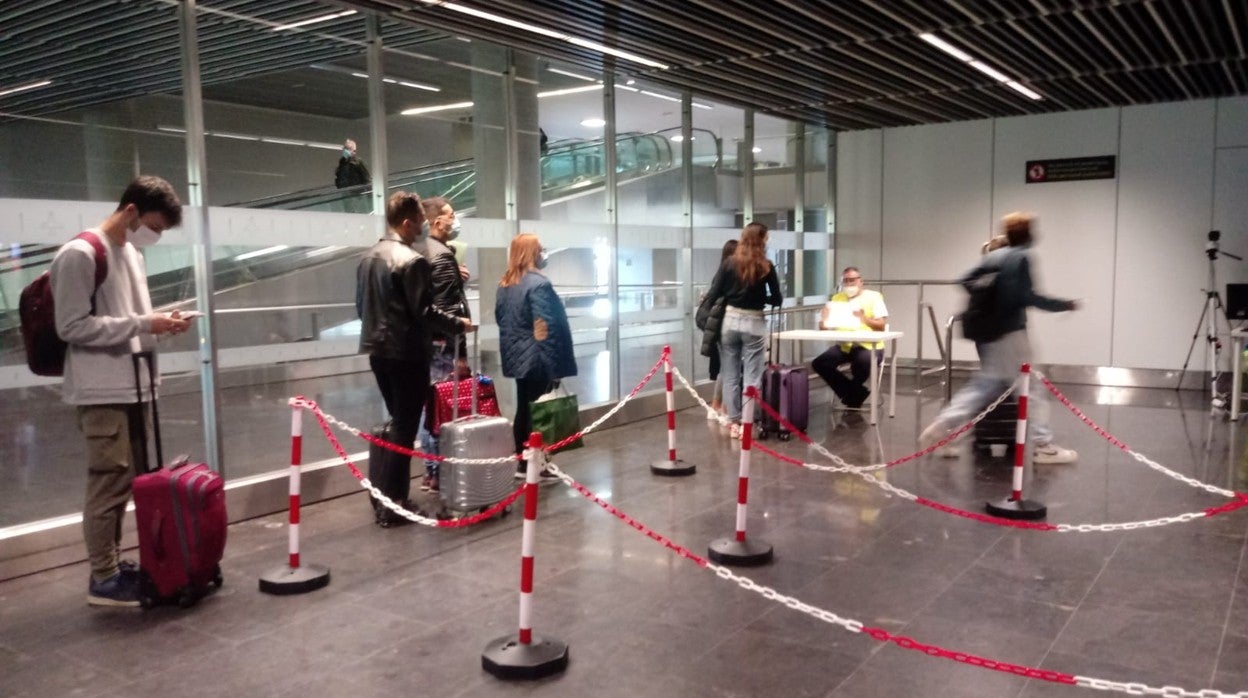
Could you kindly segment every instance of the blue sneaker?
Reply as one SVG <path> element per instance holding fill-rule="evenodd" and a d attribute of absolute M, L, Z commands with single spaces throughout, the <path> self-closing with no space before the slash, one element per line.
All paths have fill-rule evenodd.
<path fill-rule="evenodd" d="M 93 576 L 89 583 L 88 604 L 94 606 L 135 607 L 140 606 L 139 595 L 139 587 L 137 579 L 119 572 L 103 582 L 96 581 Z"/>

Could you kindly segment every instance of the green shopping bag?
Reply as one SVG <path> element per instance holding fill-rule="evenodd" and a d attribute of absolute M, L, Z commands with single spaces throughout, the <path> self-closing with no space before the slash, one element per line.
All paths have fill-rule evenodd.
<path fill-rule="evenodd" d="M 580 431 L 579 407 L 576 395 L 567 393 L 561 386 L 539 398 L 531 404 L 531 414 L 534 430 L 541 433 L 545 444 L 555 444 Z M 560 451 L 571 450 L 585 445 L 580 437 L 561 447 Z"/>

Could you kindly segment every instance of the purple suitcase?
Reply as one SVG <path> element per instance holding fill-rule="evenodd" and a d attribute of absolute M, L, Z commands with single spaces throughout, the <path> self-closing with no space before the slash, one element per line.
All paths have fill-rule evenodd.
<path fill-rule="evenodd" d="M 805 366 L 770 365 L 765 368 L 762 379 L 762 399 L 794 427 L 802 431 L 807 431 L 809 419 L 809 377 Z M 772 433 L 776 433 L 780 440 L 787 440 L 792 437 L 789 431 L 763 410 L 759 408 L 756 421 L 757 427 L 755 437 L 761 440 L 766 439 Z"/>

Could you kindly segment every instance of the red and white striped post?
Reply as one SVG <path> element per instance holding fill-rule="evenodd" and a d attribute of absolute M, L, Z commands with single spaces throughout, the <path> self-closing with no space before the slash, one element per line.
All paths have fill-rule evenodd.
<path fill-rule="evenodd" d="M 1028 431 L 1028 400 L 1031 370 L 1030 364 L 1024 363 L 1021 367 L 1018 392 L 1018 415 L 1014 454 L 1014 465 L 1012 473 L 1012 487 L 1011 496 L 1005 500 L 986 503 L 986 510 L 990 513 L 1003 518 L 1031 520 L 1045 517 L 1048 509 L 1041 503 L 1024 499 L 1023 494 L 1024 472 L 1026 463 Z"/>
<path fill-rule="evenodd" d="M 504 636 L 488 643 L 482 655 L 482 667 L 498 678 L 511 679 L 537 679 L 563 671 L 568 665 L 568 645 L 562 641 L 547 637 L 536 637 L 532 632 L 531 609 L 534 574 L 534 547 L 538 500 L 538 476 L 546 464 L 542 438 L 540 432 L 532 432 L 525 453 L 527 463 L 524 492 L 525 501 L 522 534 L 521 582 L 519 606 L 519 630 L 517 634 Z"/>
<path fill-rule="evenodd" d="M 746 532 L 747 523 L 749 478 L 755 404 L 759 394 L 756 386 L 751 385 L 746 388 L 743 398 L 742 417 L 742 433 L 738 485 L 738 501 L 736 511 L 736 529 L 734 537 L 716 539 L 710 544 L 708 557 L 713 561 L 727 565 L 750 566 L 764 565 L 773 559 L 773 547 L 764 541 L 753 539 L 747 539 Z"/>
<path fill-rule="evenodd" d="M 676 458 L 675 403 L 671 351 L 670 345 L 666 345 L 663 350 L 663 359 L 665 376 L 668 437 L 668 456 L 666 460 L 659 460 L 652 462 L 650 467 L 653 474 L 665 476 L 682 476 L 691 475 L 696 472 L 696 466 Z"/>
<path fill-rule="evenodd" d="M 289 402 L 292 409 L 289 484 L 288 564 L 260 576 L 259 587 L 262 592 L 280 595 L 304 593 L 328 586 L 330 573 L 327 567 L 302 564 L 299 549 L 299 531 L 301 512 L 302 419 L 303 403 L 300 398 L 292 398 Z"/>

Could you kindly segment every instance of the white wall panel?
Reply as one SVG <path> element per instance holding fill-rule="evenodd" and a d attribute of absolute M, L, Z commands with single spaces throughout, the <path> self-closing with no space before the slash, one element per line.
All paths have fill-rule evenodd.
<path fill-rule="evenodd" d="M 836 264 L 843 268 L 851 260 L 870 277 L 879 278 L 880 268 L 882 177 L 882 131 L 875 130 L 843 133 L 837 137 L 837 174 L 838 198 L 837 223 L 833 244 L 836 251 Z"/>
<path fill-rule="evenodd" d="M 1248 147 L 1218 149 L 1215 154 L 1214 207 L 1212 228 L 1221 231 L 1220 249 L 1248 260 Z M 1248 283 L 1248 261 L 1239 261 L 1229 258 L 1220 258 L 1216 269 L 1220 292 L 1225 292 L 1225 282 Z"/>
<path fill-rule="evenodd" d="M 1118 154 L 1119 109 L 1104 109 L 1003 119 L 997 121 L 994 152 L 993 220 L 1013 210 L 1031 211 L 1038 216 L 1032 270 L 1036 288 L 1047 295 L 1084 300 L 1084 307 L 1076 313 L 1052 314 L 1036 310 L 1029 311 L 1028 323 L 1035 360 L 1040 363 L 1109 366 L 1112 316 L 1115 222 L 1118 179 L 1025 184 L 1025 169 L 1027 160 Z"/>
<path fill-rule="evenodd" d="M 1212 200 L 1215 103 L 1211 100 L 1123 108 L 1117 248 L 1114 270 L 1116 297 L 1113 319 L 1113 366 L 1127 368 L 1169 368 L 1181 366 L 1203 304 L 1207 265 L 1205 250 Z M 1191 369 L 1205 368 L 1203 346 L 1192 353 Z"/>
<path fill-rule="evenodd" d="M 882 278 L 894 280 L 950 280 L 956 278 L 978 260 L 980 246 L 987 239 L 991 228 L 992 126 L 990 119 L 941 125 L 890 129 L 884 131 L 883 237 Z M 899 354 L 907 357 L 916 355 L 918 333 L 922 328 L 925 358 L 936 356 L 931 326 L 924 327 L 918 315 L 918 289 L 888 288 L 886 298 L 890 312 L 890 328 L 906 331 L 908 335 L 898 343 Z M 959 287 L 933 286 L 925 288 L 924 301 L 932 304 L 942 328 L 948 315 L 961 311 L 965 296 Z M 969 341 L 955 343 L 955 359 L 972 359 L 976 355 Z M 843 263 L 854 264 L 853 258 L 843 257 Z"/>
<path fill-rule="evenodd" d="M 1248 146 L 1248 96 L 1234 97 L 1217 99 L 1217 144 L 1219 148 L 1235 146 Z"/>
<path fill-rule="evenodd" d="M 1222 231 L 1221 249 L 1248 259 L 1248 96 L 1217 100 L 1217 139 L 1219 147 L 1214 156 L 1214 207 L 1212 228 Z M 1219 262 L 1217 271 L 1220 290 L 1225 293 L 1224 284 L 1228 282 L 1248 283 L 1248 262 L 1240 262 L 1227 258 Z"/>

